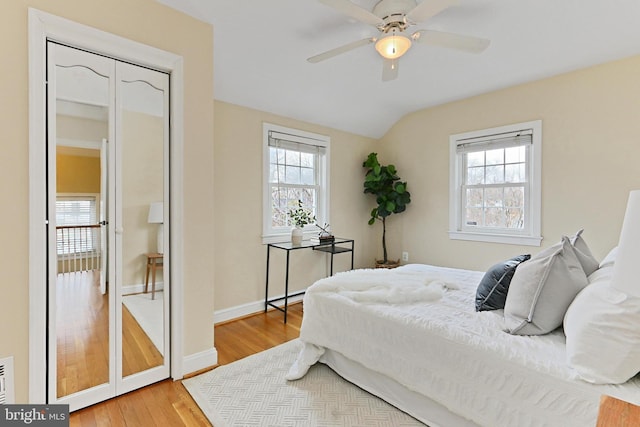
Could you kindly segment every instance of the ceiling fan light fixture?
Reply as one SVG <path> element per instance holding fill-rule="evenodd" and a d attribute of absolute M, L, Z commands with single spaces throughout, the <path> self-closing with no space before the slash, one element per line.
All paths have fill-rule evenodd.
<path fill-rule="evenodd" d="M 376 49 L 381 56 L 388 59 L 395 59 L 400 57 L 406 53 L 411 46 L 411 41 L 407 36 L 396 34 L 395 31 L 390 34 L 378 40 L 375 45 Z"/>

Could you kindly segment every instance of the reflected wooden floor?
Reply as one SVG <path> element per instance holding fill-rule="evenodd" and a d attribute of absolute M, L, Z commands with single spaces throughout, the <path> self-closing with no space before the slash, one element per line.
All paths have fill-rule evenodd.
<path fill-rule="evenodd" d="M 180 381 L 166 380 L 158 383 L 72 413 L 70 417 L 70 426 L 186 426 L 212 426 L 188 393 Z M 303 314 L 302 303 L 289 306 L 287 325 L 282 322 L 282 313 L 274 310 L 267 313 L 261 313 L 221 324 L 215 326 L 215 344 L 220 365 L 227 364 L 298 337 Z"/>
<path fill-rule="evenodd" d="M 109 374 L 109 346 L 108 329 L 109 303 L 107 294 L 102 295 L 99 286 L 99 271 L 86 271 L 79 272 L 59 274 L 57 280 L 57 397 L 64 396 L 108 382 Z M 163 364 L 163 358 L 136 320 L 127 309 L 123 306 L 123 372 L 125 376 Z"/>

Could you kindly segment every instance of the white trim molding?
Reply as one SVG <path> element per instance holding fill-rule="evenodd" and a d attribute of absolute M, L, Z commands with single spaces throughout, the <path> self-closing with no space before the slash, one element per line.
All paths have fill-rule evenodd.
<path fill-rule="evenodd" d="M 225 309 L 219 310 L 214 312 L 214 325 L 223 322 L 236 319 L 257 313 L 264 312 L 264 300 L 261 300 Z M 302 301 L 305 295 L 301 294 L 301 295 L 292 296 L 288 298 L 288 305 Z M 284 298 L 284 294 L 283 294 L 278 298 Z M 269 310 L 276 310 L 270 307 Z"/>
<path fill-rule="evenodd" d="M 452 135 L 449 139 L 450 178 L 449 189 L 449 239 L 534 246 L 540 246 L 542 239 L 541 230 L 542 142 L 542 120 L 531 121 Z M 513 231 L 504 229 L 494 231 L 486 229 L 474 230 L 465 229 L 462 224 L 462 204 L 463 196 L 461 192 L 464 174 L 461 157 L 458 148 L 464 141 L 487 139 L 491 137 L 518 134 L 524 131 L 528 132 L 531 136 L 531 144 L 529 148 L 529 157 L 527 161 L 527 181 L 528 189 L 525 193 L 525 209 L 528 222 L 524 230 Z"/>
<path fill-rule="evenodd" d="M 181 56 L 146 45 L 29 7 L 29 200 L 30 204 L 29 235 L 29 403 L 46 403 L 47 354 L 46 285 L 47 281 L 46 220 L 46 101 L 46 42 L 50 40 L 169 73 L 171 94 L 170 109 L 171 167 L 170 171 L 171 219 L 171 284 L 172 288 L 171 311 L 171 376 L 175 379 L 183 378 L 183 311 L 183 195 L 183 60 Z"/>
<path fill-rule="evenodd" d="M 205 369 L 213 367 L 218 364 L 218 358 L 217 351 L 214 346 L 212 348 L 193 354 L 185 356 L 182 361 L 183 370 L 185 375 L 199 371 Z"/>

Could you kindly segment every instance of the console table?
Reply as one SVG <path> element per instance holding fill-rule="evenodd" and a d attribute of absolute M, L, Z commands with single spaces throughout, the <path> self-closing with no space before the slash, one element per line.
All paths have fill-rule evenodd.
<path fill-rule="evenodd" d="M 322 243 L 305 240 L 299 245 L 294 245 L 290 242 L 274 243 L 267 244 L 266 273 L 265 298 L 265 313 L 270 306 L 284 312 L 284 324 L 287 320 L 287 316 L 288 298 L 303 294 L 306 291 L 302 291 L 290 294 L 288 290 L 289 284 L 289 269 L 290 255 L 291 251 L 302 249 L 309 249 L 324 252 L 331 255 L 330 268 L 330 275 L 333 275 L 333 258 L 335 254 L 346 253 L 351 253 L 351 269 L 354 269 L 354 239 L 337 238 L 332 242 L 322 242 Z M 270 254 L 271 248 L 274 248 L 286 251 L 285 290 L 284 296 L 279 298 L 269 299 L 269 280 Z M 275 302 L 284 300 L 284 307 L 277 306 Z"/>

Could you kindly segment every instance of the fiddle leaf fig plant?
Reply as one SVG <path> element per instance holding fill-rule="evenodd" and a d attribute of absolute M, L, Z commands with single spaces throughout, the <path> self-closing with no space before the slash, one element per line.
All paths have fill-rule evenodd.
<path fill-rule="evenodd" d="M 401 181 L 397 173 L 395 166 L 391 164 L 386 166 L 380 164 L 377 158 L 377 153 L 370 153 L 367 158 L 363 163 L 363 167 L 367 168 L 364 184 L 364 194 L 371 194 L 375 196 L 377 205 L 371 212 L 371 217 L 367 224 L 372 225 L 378 220 L 382 222 L 383 232 L 382 236 L 383 256 L 383 265 L 388 263 L 386 240 L 386 218 L 391 215 L 400 213 L 405 211 L 407 206 L 411 201 L 410 194 L 407 190 L 407 183 Z"/>

